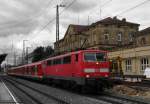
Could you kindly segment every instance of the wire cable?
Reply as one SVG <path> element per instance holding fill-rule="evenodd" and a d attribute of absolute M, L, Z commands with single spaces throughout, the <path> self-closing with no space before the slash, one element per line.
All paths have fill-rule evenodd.
<path fill-rule="evenodd" d="M 56 20 L 56 16 L 48 22 L 40 31 L 35 34 L 37 34 L 41 33 L 47 26 Z M 59 13 L 60 16 L 64 11 L 65 13 L 65 9 L 66 10 L 74 4 L 77 0 L 73 0 L 64 10 Z"/>
<path fill-rule="evenodd" d="M 116 16 L 120 16 L 122 14 L 129 12 L 142 5 L 150 1 L 150 0 L 145 0 L 145 1 L 139 4 L 135 5 L 135 6 L 128 9 L 116 15 Z"/>

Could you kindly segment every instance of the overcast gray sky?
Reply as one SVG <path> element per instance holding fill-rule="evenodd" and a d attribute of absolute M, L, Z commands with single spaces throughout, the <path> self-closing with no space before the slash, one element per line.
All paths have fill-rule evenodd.
<path fill-rule="evenodd" d="M 142 29 L 150 26 L 150 0 L 0 0 L 0 53 L 5 52 L 9 52 L 10 54 L 12 48 L 12 44 L 13 42 L 13 47 L 18 53 L 22 48 L 22 41 L 25 40 L 30 40 L 25 44 L 33 48 L 40 45 L 46 45 L 50 44 L 51 45 L 55 40 L 55 20 L 54 20 L 56 13 L 56 4 L 63 4 L 67 6 L 64 8 L 60 8 L 60 14 L 61 12 L 60 21 L 60 38 L 64 38 L 63 37 L 69 24 L 76 24 L 87 25 L 88 23 L 88 16 L 90 17 L 89 22 L 90 24 L 104 18 L 108 17 L 112 17 L 119 14 L 121 14 L 117 17 L 121 19 L 126 17 L 128 22 L 129 21 L 141 24 L 140 29 Z M 128 9 L 133 7 L 143 2 L 145 1 L 147 1 L 146 2 L 136 8 L 129 10 Z M 47 27 L 43 29 L 43 27 L 50 21 L 51 21 Z M 100 6 L 102 11 L 101 12 L 101 17 L 100 14 Z M 125 11 L 127 12 L 122 12 Z"/>

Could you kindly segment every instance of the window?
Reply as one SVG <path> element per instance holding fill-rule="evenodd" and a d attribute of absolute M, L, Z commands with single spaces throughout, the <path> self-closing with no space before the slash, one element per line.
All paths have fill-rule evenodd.
<path fill-rule="evenodd" d="M 130 42 L 132 42 L 134 38 L 134 33 L 132 32 L 130 33 L 129 34 L 129 38 Z"/>
<path fill-rule="evenodd" d="M 141 71 L 143 71 L 147 68 L 145 67 L 148 67 L 149 62 L 148 58 L 142 58 L 141 61 Z"/>
<path fill-rule="evenodd" d="M 104 39 L 107 40 L 109 40 L 109 34 L 107 33 L 104 34 Z"/>
<path fill-rule="evenodd" d="M 78 54 L 76 54 L 75 57 L 75 61 L 78 62 Z"/>
<path fill-rule="evenodd" d="M 80 41 L 81 47 L 83 45 L 84 41 L 82 38 Z"/>
<path fill-rule="evenodd" d="M 117 38 L 118 41 L 122 41 L 122 33 L 120 33 L 122 32 L 118 33 Z"/>
<path fill-rule="evenodd" d="M 84 56 L 84 60 L 88 62 L 93 62 L 102 61 L 106 61 L 106 56 L 105 58 L 106 54 L 104 53 L 85 53 Z"/>
<path fill-rule="evenodd" d="M 126 70 L 127 72 L 132 70 L 132 63 L 131 59 L 127 59 L 126 61 L 125 59 Z"/>
<path fill-rule="evenodd" d="M 48 66 L 51 66 L 52 64 L 52 60 L 48 60 L 47 63 Z"/>
<path fill-rule="evenodd" d="M 63 64 L 67 64 L 71 63 L 71 56 L 66 56 L 65 58 L 64 56 L 63 63 Z"/>
<path fill-rule="evenodd" d="M 33 67 L 35 75 L 37 75 L 38 71 L 38 66 L 37 65 Z"/>
<path fill-rule="evenodd" d="M 61 59 L 54 59 L 54 65 L 61 64 Z"/>
<path fill-rule="evenodd" d="M 141 44 L 143 45 L 146 44 L 146 40 L 144 36 L 141 40 Z"/>

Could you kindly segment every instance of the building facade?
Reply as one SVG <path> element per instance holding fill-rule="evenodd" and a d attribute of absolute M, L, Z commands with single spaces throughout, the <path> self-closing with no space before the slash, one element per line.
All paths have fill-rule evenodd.
<path fill-rule="evenodd" d="M 121 20 L 120 20 L 115 17 L 113 18 L 109 17 L 102 20 L 92 24 L 88 26 L 78 25 L 70 25 L 63 39 L 59 40 L 60 41 L 55 42 L 54 46 L 56 52 L 60 52 L 60 53 L 65 51 L 78 49 L 79 48 L 92 48 L 109 50 L 122 46 L 132 45 L 135 41 L 135 36 L 138 31 L 139 27 L 139 24 L 128 22 L 124 18 Z"/>

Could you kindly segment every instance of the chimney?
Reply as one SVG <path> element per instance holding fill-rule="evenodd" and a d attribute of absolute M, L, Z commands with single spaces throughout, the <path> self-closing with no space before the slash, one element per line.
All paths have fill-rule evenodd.
<path fill-rule="evenodd" d="M 126 18 L 123 18 L 122 21 L 125 22 L 126 22 Z"/>
<path fill-rule="evenodd" d="M 117 20 L 117 16 L 116 16 L 112 18 L 115 20 Z"/>

